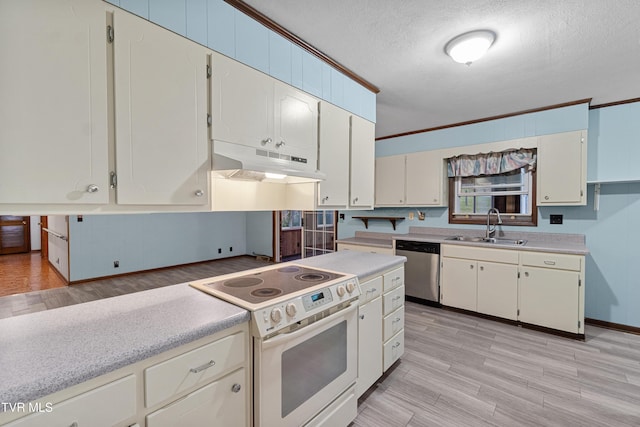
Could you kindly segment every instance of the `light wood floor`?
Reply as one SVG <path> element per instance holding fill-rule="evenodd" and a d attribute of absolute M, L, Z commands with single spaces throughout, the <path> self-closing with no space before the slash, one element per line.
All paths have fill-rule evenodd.
<path fill-rule="evenodd" d="M 185 282 L 193 280 L 241 271 L 264 266 L 270 263 L 248 256 L 237 257 L 152 271 L 93 281 L 54 289 L 50 289 L 0 297 L 0 318 L 4 318 L 96 300 Z M 0 281 L 4 284 L 4 276 L 1 276 Z"/>
<path fill-rule="evenodd" d="M 406 302 L 405 355 L 378 384 L 368 391 L 360 401 L 358 416 L 352 425 L 356 427 L 483 426 L 640 426 L 640 336 L 587 325 L 585 343 L 454 312 Z M 0 297 L 0 318 L 13 316 L 219 275 L 266 265 L 252 257 L 240 257 L 102 280 L 61 288 Z"/>
<path fill-rule="evenodd" d="M 0 297 L 10 295 L 40 290 L 57 288 L 66 286 L 66 282 L 60 277 L 46 259 L 41 259 L 41 252 L 29 252 L 31 253 L 4 255 L 0 256 Z"/>
<path fill-rule="evenodd" d="M 454 312 L 406 302 L 405 355 L 388 376 L 364 395 L 359 406 L 359 415 L 352 425 L 370 427 L 425 426 L 640 426 L 640 336 L 587 325 L 585 343 Z"/>

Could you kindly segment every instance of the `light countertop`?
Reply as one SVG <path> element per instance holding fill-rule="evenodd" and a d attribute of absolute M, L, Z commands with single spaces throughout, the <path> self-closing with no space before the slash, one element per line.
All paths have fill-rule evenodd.
<path fill-rule="evenodd" d="M 245 310 L 205 294 L 190 287 L 186 283 L 14 317 L 0 320 L 0 402 L 28 402 L 110 372 L 249 320 L 249 313 Z"/>

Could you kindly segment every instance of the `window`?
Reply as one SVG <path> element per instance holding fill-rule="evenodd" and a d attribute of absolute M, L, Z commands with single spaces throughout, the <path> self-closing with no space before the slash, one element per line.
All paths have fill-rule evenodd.
<path fill-rule="evenodd" d="M 287 229 L 300 228 L 302 225 L 301 219 L 302 217 L 302 211 L 283 210 L 285 211 L 280 211 L 280 215 L 281 215 L 280 219 L 281 229 Z"/>
<path fill-rule="evenodd" d="M 488 210 L 496 207 L 502 215 L 503 223 L 507 225 L 537 225 L 537 219 L 535 201 L 535 171 L 529 171 L 526 166 L 512 171 L 494 175 L 462 177 L 450 177 L 449 214 L 449 222 L 453 224 L 485 224 Z"/>

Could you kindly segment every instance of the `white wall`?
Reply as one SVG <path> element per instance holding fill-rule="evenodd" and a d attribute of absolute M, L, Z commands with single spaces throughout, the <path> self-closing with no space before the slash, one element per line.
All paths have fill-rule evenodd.
<path fill-rule="evenodd" d="M 41 231 L 39 223 L 40 221 L 40 216 L 30 216 L 30 240 L 31 250 L 34 251 L 41 250 Z"/>
<path fill-rule="evenodd" d="M 56 237 L 52 235 L 49 235 L 48 242 L 48 257 L 49 261 L 61 274 L 68 282 L 70 280 L 69 265 L 69 242 Z M 68 232 L 67 221 L 68 217 L 64 216 L 48 216 L 48 224 L 47 228 L 63 236 L 68 237 Z"/>

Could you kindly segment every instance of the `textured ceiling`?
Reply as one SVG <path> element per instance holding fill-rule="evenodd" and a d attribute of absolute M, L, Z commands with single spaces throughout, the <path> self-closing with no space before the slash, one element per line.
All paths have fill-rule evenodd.
<path fill-rule="evenodd" d="M 510 113 L 588 98 L 595 105 L 640 97 L 640 0 L 431 0 L 244 0 L 248 4 L 365 79 L 378 87 L 376 136 L 380 137 Z M 469 66 L 453 62 L 444 52 L 445 43 L 456 35 L 475 29 L 490 29 L 499 36 L 486 56 Z"/>

